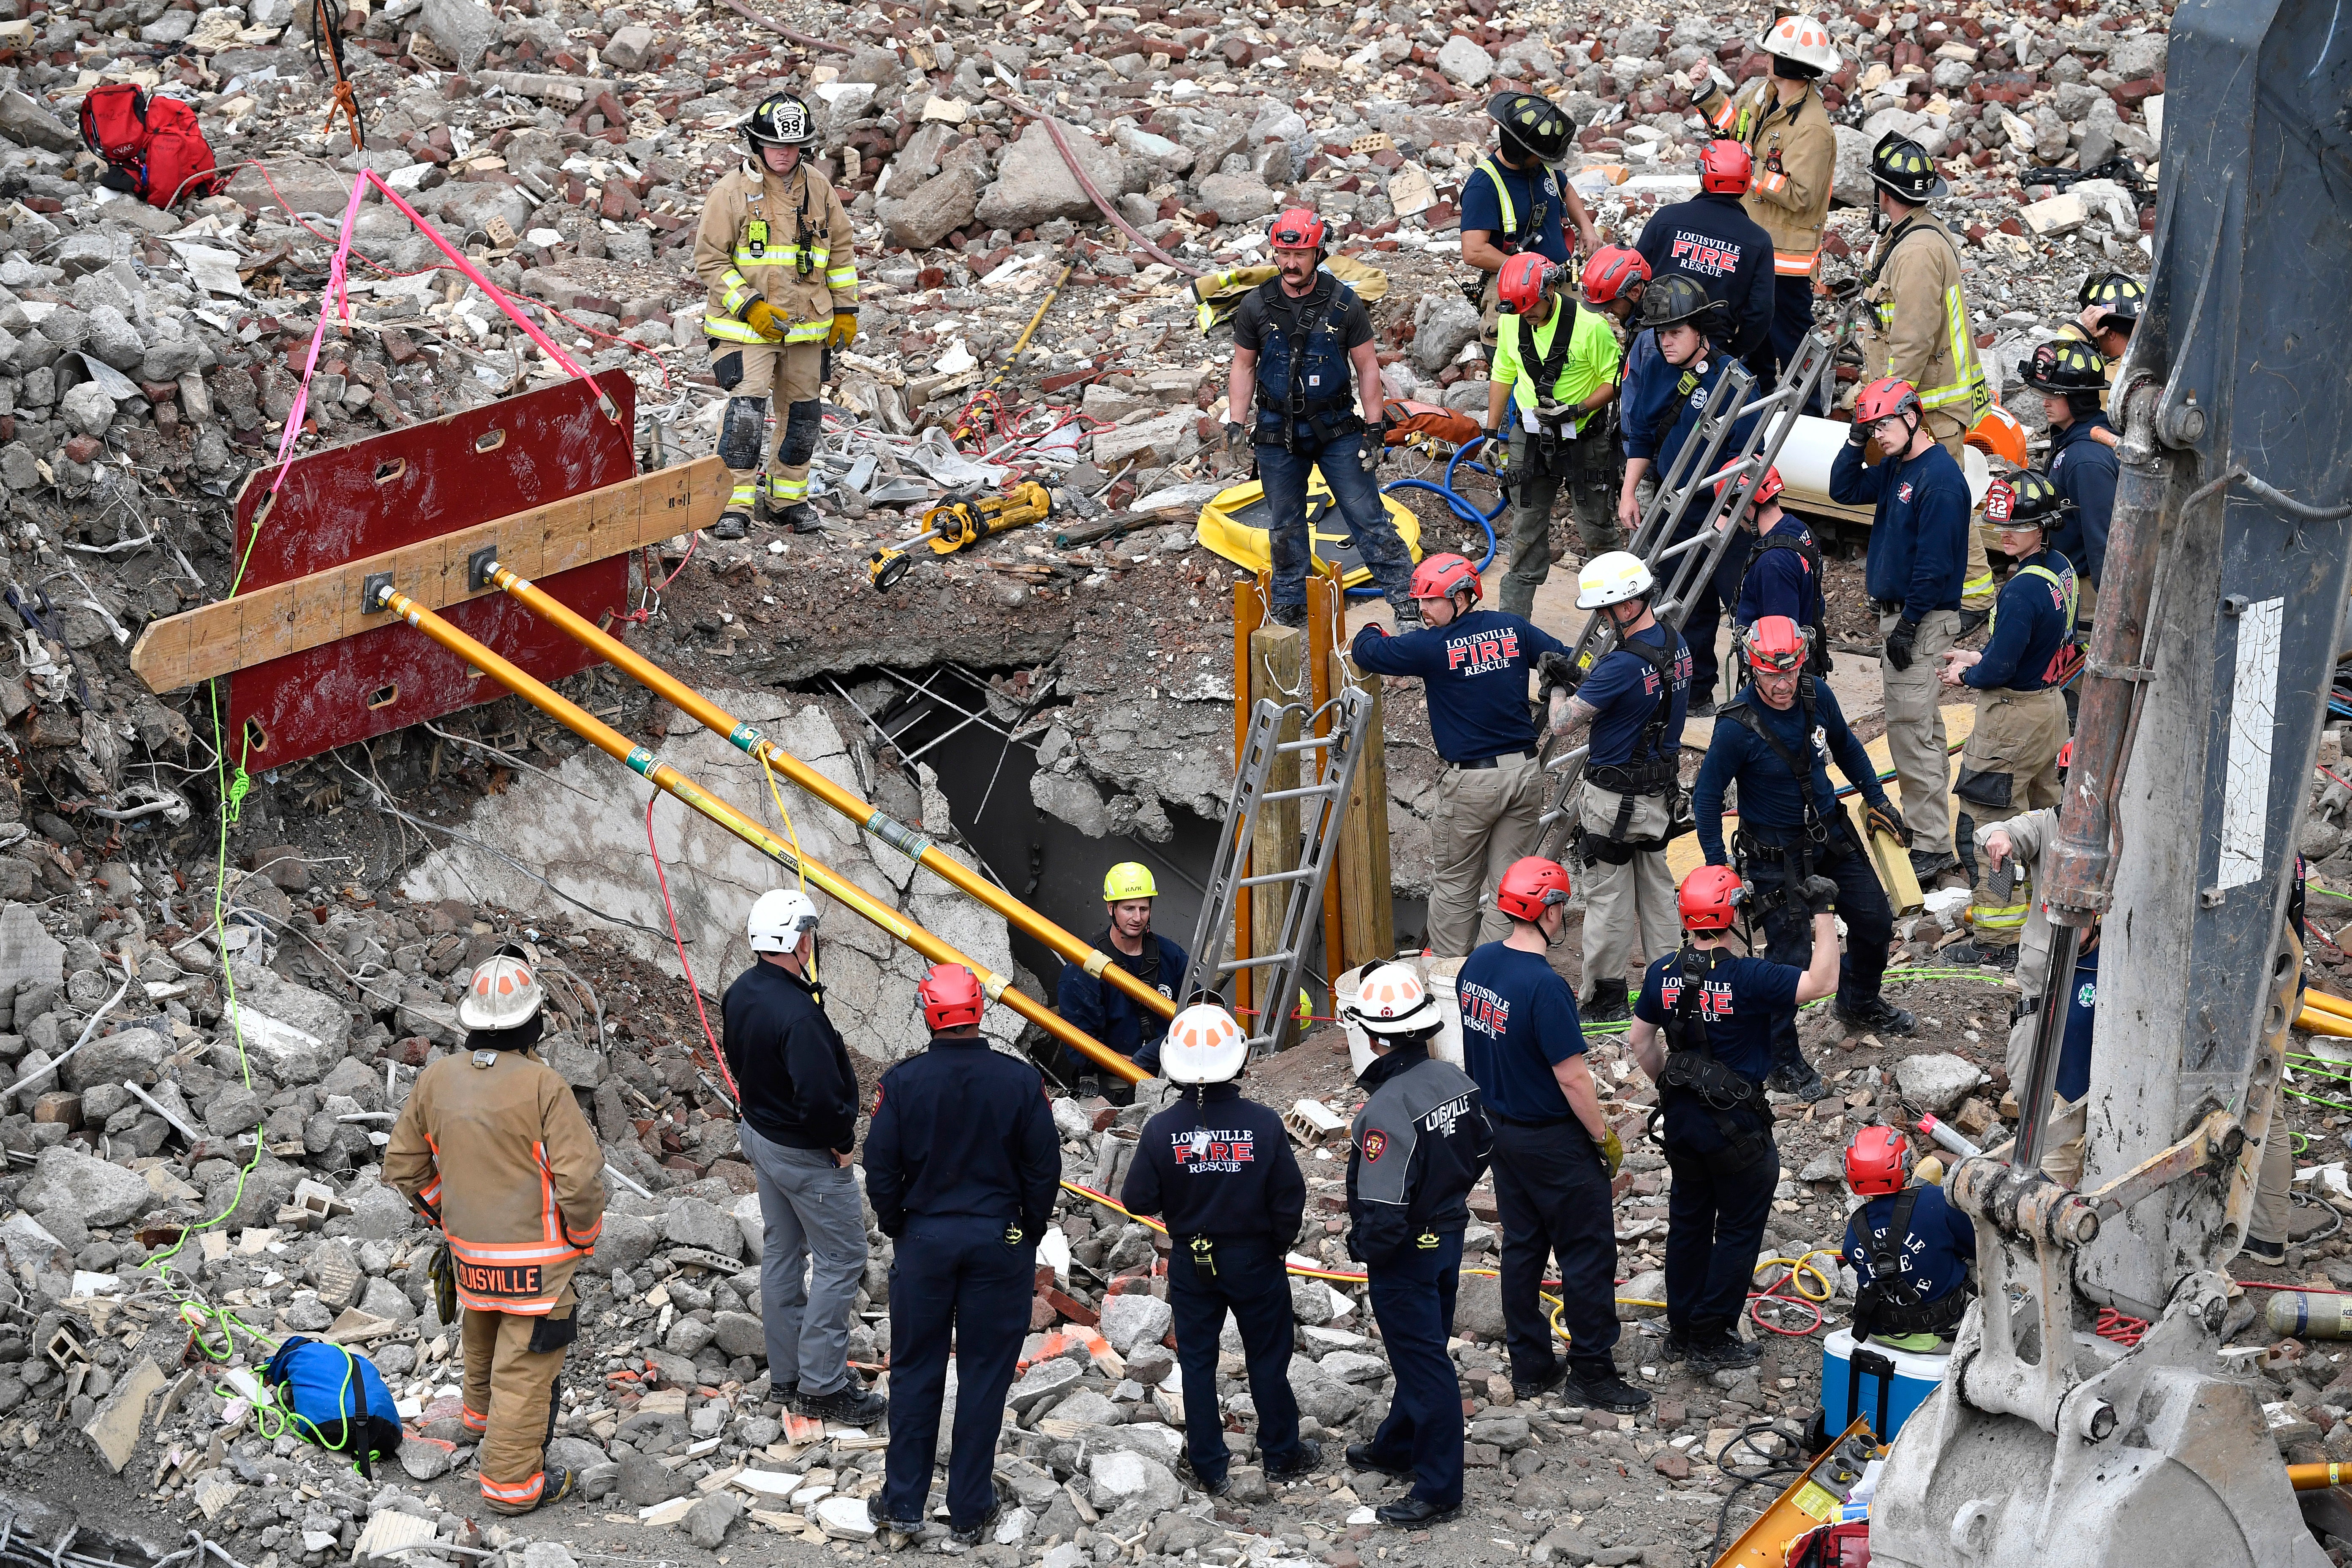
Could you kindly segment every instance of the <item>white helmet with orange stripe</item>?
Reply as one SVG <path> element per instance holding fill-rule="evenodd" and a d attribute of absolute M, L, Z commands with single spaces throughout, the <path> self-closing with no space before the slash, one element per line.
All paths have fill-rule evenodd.
<path fill-rule="evenodd" d="M 1840 67 L 1840 57 L 1832 43 L 1828 29 L 1815 17 L 1797 13 L 1780 16 L 1757 44 L 1761 52 L 1808 67 L 1822 74 L 1834 73 Z"/>
<path fill-rule="evenodd" d="M 1436 1003 L 1418 973 L 1409 965 L 1391 963 L 1373 967 L 1364 973 L 1354 1002 L 1345 1009 L 1346 1017 L 1370 1035 L 1385 1038 L 1418 1038 L 1436 1029 L 1442 1022 Z"/>
<path fill-rule="evenodd" d="M 459 1024 L 470 1030 L 506 1030 L 525 1024 L 541 1011 L 544 994 L 534 973 L 532 964 L 520 951 L 509 946 L 481 964 L 474 972 L 457 1011 Z"/>
<path fill-rule="evenodd" d="M 1221 1006 L 1203 1003 L 1187 1007 L 1174 1016 L 1160 1053 L 1163 1075 L 1172 1083 L 1191 1085 L 1222 1083 L 1239 1075 L 1247 1058 L 1247 1043 L 1236 1021 Z"/>

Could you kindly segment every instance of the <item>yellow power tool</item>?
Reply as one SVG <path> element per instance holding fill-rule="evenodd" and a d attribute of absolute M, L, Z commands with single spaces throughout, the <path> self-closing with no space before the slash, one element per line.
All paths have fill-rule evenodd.
<path fill-rule="evenodd" d="M 1034 481 L 1024 481 L 1004 495 L 989 495 L 971 490 L 954 494 L 922 513 L 926 531 L 898 544 L 882 547 L 867 557 L 866 571 L 877 590 L 887 591 L 898 582 L 915 563 L 909 552 L 926 542 L 933 553 L 945 557 L 1003 531 L 1044 521 L 1051 514 L 1051 500 L 1045 487 Z"/>

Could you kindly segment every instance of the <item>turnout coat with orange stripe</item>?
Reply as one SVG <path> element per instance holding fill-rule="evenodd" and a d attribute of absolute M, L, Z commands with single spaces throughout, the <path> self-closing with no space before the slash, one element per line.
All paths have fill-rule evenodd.
<path fill-rule="evenodd" d="M 399 1115 L 383 1162 L 383 1179 L 446 1236 L 456 1265 L 457 1298 L 467 1308 L 541 1316 L 558 1305 L 579 1262 L 597 1242 L 605 1205 L 601 1147 L 565 1080 L 528 1051 L 457 1052 L 432 1063 L 419 1077 Z"/>

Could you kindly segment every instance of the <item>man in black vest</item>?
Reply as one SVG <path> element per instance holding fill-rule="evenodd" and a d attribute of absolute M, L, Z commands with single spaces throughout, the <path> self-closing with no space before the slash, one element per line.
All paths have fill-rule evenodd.
<path fill-rule="evenodd" d="M 1368 312 L 1353 289 L 1321 269 L 1326 227 L 1310 208 L 1294 206 L 1276 218 L 1270 237 L 1278 276 L 1244 297 L 1233 317 L 1236 349 L 1228 382 L 1226 447 L 1233 458 L 1252 451 L 1272 516 L 1268 530 L 1273 584 L 1268 618 L 1281 625 L 1302 626 L 1307 613 L 1305 580 L 1312 555 L 1307 494 L 1310 473 L 1318 470 L 1356 550 L 1389 602 L 1400 629 L 1420 625 L 1410 590 L 1412 560 L 1373 482 L 1385 439 L 1384 404 L 1377 350 Z"/>
<path fill-rule="evenodd" d="M 1740 1337 L 1738 1326 L 1780 1175 L 1764 1081 L 1773 1066 L 1773 1033 L 1803 1004 L 1832 994 L 1837 984 L 1836 885 L 1825 877 L 1811 877 L 1799 892 L 1811 919 L 1812 954 L 1805 969 L 1731 952 L 1727 938 L 1747 890 L 1729 867 L 1703 865 L 1685 877 L 1677 901 L 1685 943 L 1649 966 L 1628 1038 L 1635 1061 L 1660 1089 L 1665 1152 L 1673 1173 L 1664 1263 L 1669 1328 L 1665 1354 L 1705 1371 L 1748 1366 L 1760 1359 L 1760 1347 Z"/>

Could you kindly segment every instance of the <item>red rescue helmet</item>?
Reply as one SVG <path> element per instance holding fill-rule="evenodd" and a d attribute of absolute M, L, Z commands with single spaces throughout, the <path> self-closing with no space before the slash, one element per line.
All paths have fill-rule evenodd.
<path fill-rule="evenodd" d="M 1749 186 L 1752 171 L 1752 157 L 1748 148 L 1740 142 L 1727 138 L 1719 138 L 1709 142 L 1702 151 L 1698 162 L 1701 192 L 1738 195 L 1745 194 Z"/>
<path fill-rule="evenodd" d="M 928 1027 L 937 1034 L 979 1023 L 984 1007 L 984 994 L 980 983 L 971 969 L 960 964 L 942 963 L 932 965 L 917 990 Z"/>
<path fill-rule="evenodd" d="M 1276 218 L 1270 232 L 1270 243 L 1275 248 L 1322 250 L 1325 241 L 1325 226 L 1318 215 L 1309 207 L 1297 206 L 1283 211 Z"/>
<path fill-rule="evenodd" d="M 1474 602 L 1483 596 L 1483 588 L 1475 565 L 1460 553 L 1445 552 L 1426 557 L 1416 567 L 1409 584 L 1409 596 L 1414 599 L 1439 598 L 1449 599 L 1458 591 L 1468 590 Z"/>
<path fill-rule="evenodd" d="M 1807 659 L 1809 634 L 1791 618 L 1783 616 L 1761 616 L 1748 631 L 1743 646 L 1750 666 L 1753 669 L 1789 674 L 1802 668 Z"/>
<path fill-rule="evenodd" d="M 1495 898 L 1496 907 L 1507 916 L 1530 922 L 1539 921 L 1546 909 L 1567 902 L 1572 893 L 1568 871 L 1558 862 L 1538 857 L 1527 857 L 1514 863 L 1503 875 Z"/>
<path fill-rule="evenodd" d="M 1587 303 L 1601 306 L 1640 289 L 1651 277 L 1649 264 L 1635 249 L 1609 244 L 1597 249 L 1586 264 L 1581 276 L 1581 289 Z"/>
<path fill-rule="evenodd" d="M 1738 874 L 1727 866 L 1699 866 L 1685 877 L 1677 893 L 1678 913 L 1685 931 L 1726 931 L 1733 925 L 1738 905 L 1745 900 L 1746 890 Z"/>
<path fill-rule="evenodd" d="M 1921 412 L 1921 404 L 1916 389 L 1909 383 L 1895 377 L 1884 377 L 1868 384 L 1858 394 L 1854 405 L 1854 418 L 1857 423 L 1869 424 L 1908 412 L 1916 415 Z"/>
<path fill-rule="evenodd" d="M 1532 251 L 1517 253 L 1507 259 L 1497 276 L 1497 295 L 1504 310 L 1522 315 L 1533 311 L 1546 294 L 1555 288 L 1565 270 Z"/>
<path fill-rule="evenodd" d="M 1751 497 L 1751 508 L 1759 512 L 1767 504 L 1774 501 L 1783 489 L 1783 482 L 1776 466 L 1769 468 L 1755 489 Z M 1722 494 L 1731 483 L 1735 475 L 1727 474 L 1716 481 L 1715 487 L 1718 495 Z"/>
<path fill-rule="evenodd" d="M 1911 1151 L 1901 1131 L 1886 1126 L 1866 1126 L 1858 1130 L 1844 1151 L 1844 1169 L 1848 1186 L 1856 1194 L 1866 1197 L 1896 1193 L 1905 1187 L 1911 1163 Z"/>

